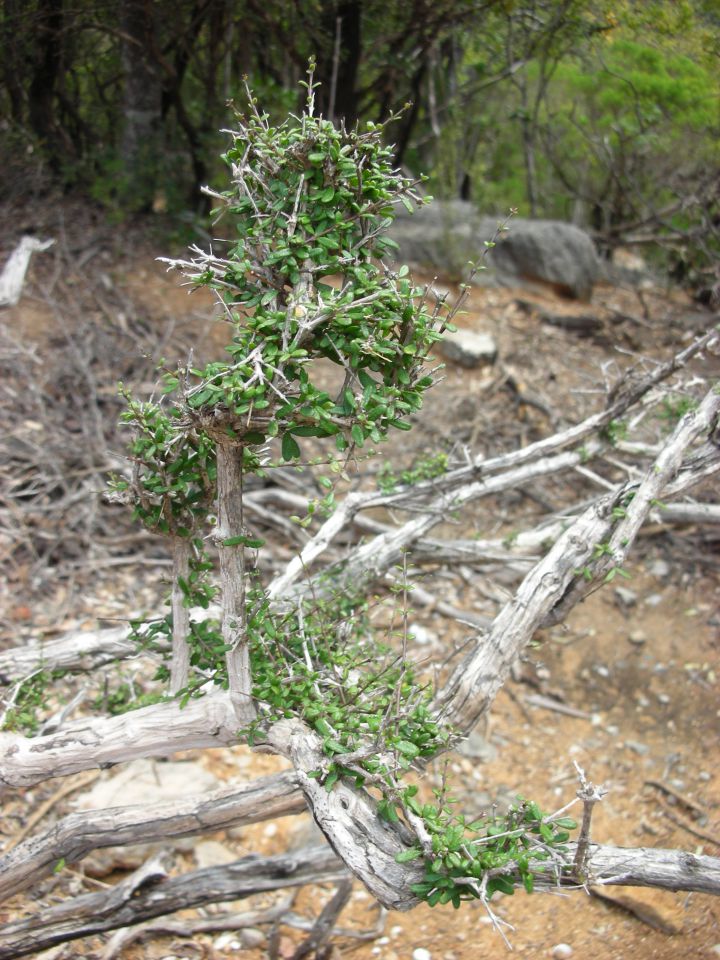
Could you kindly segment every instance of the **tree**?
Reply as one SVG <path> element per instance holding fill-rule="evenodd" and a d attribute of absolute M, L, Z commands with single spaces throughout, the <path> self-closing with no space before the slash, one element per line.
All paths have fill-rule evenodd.
<path fill-rule="evenodd" d="M 334 489 L 366 442 L 380 443 L 391 428 L 407 429 L 433 379 L 425 367 L 430 347 L 454 316 L 441 299 L 432 311 L 425 306 L 428 291 L 382 261 L 390 243 L 384 234 L 398 202 L 418 203 L 417 184 L 395 171 L 379 125 L 348 131 L 315 114 L 315 84 L 310 70 L 305 113 L 274 127 L 251 98 L 226 155 L 233 188 L 216 196 L 237 230 L 224 256 L 194 248 L 192 260 L 170 262 L 194 282 L 216 289 L 229 325 L 228 359 L 163 372 L 163 403 L 138 403 L 128 392 L 125 420 L 132 429 L 129 475 L 113 480 L 114 497 L 131 503 L 139 522 L 171 541 L 175 565 L 171 617 L 135 626 L 128 636 L 98 634 L 0 655 L 0 676 L 13 684 L 0 738 L 0 782 L 6 789 L 133 758 L 245 741 L 289 756 L 294 769 L 212 798 L 68 817 L 45 834 L 24 841 L 0 859 L 0 889 L 13 893 L 91 848 L 234 824 L 310 809 L 330 844 L 295 856 L 260 859 L 170 880 L 155 860 L 108 893 L 92 894 L 0 928 L 0 958 L 18 957 L 70 939 L 139 922 L 183 907 L 321 879 L 344 880 L 349 868 L 383 905 L 399 909 L 480 899 L 490 912 L 493 892 L 584 885 L 588 880 L 720 892 L 720 860 L 679 852 L 589 845 L 590 811 L 601 795 L 582 775 L 583 826 L 575 843 L 568 836 L 576 824 L 561 811 L 547 816 L 530 800 L 522 800 L 505 815 L 465 822 L 443 795 L 427 801 L 405 777 L 477 724 L 538 626 L 560 620 L 591 589 L 622 574 L 626 555 L 651 506 L 681 494 L 720 468 L 717 434 L 720 394 L 716 385 L 680 421 L 638 480 L 619 482 L 596 500 L 516 539 L 523 552 L 552 542 L 495 620 L 475 637 L 438 692 L 421 683 L 406 655 L 412 636 L 401 630 L 399 652 L 372 637 L 365 613 L 370 585 L 400 566 L 397 595 L 410 591 L 406 566 L 431 551 L 434 559 L 514 551 L 507 544 L 429 540 L 428 535 L 449 513 L 492 493 L 590 461 L 617 440 L 623 414 L 719 338 L 713 330 L 664 365 L 634 370 L 610 391 L 605 407 L 576 426 L 510 453 L 475 460 L 381 491 L 356 490 L 337 503 Z M 29 692 L 36 700 L 51 670 L 95 670 L 139 648 L 158 656 L 157 682 L 171 684 L 126 714 L 68 722 L 55 732 L 31 738 L 17 732 Z M 301 504 L 294 522 L 310 536 L 281 574 L 265 584 L 254 558 L 264 545 L 252 530 L 253 478 L 311 460 L 318 451 L 319 495 Z M 336 561 L 321 562 L 323 553 L 371 508 L 410 509 L 406 522 L 378 529 Z M 327 386 L 319 380 L 328 361 L 336 373 Z M 221 612 L 214 620 L 208 607 L 219 590 Z M 298 497 L 281 495 L 278 502 L 298 508 Z M 343 885 L 334 904 L 342 906 L 349 888 Z M 278 528 L 287 535 L 287 518 L 278 516 Z M 215 550 L 204 548 L 208 529 Z"/>

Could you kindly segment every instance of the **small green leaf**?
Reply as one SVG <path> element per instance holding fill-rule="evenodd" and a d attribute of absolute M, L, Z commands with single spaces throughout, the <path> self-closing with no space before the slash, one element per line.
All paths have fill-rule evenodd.
<path fill-rule="evenodd" d="M 283 437 L 281 446 L 283 459 L 286 461 L 299 458 L 301 454 L 300 448 L 297 442 L 290 433 L 285 433 Z"/>
<path fill-rule="evenodd" d="M 417 848 L 414 847 L 397 854 L 395 860 L 399 863 L 404 863 L 413 861 L 421 856 L 421 851 Z"/>

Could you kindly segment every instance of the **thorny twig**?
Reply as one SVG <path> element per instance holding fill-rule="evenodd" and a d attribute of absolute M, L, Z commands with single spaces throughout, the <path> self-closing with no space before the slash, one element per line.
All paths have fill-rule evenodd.
<path fill-rule="evenodd" d="M 608 791 L 604 787 L 595 785 L 588 780 L 584 771 L 577 762 L 573 760 L 580 782 L 580 787 L 576 795 L 583 803 L 583 816 L 573 866 L 573 873 L 580 883 L 585 883 L 587 879 L 586 870 L 589 855 L 591 819 L 594 806 L 597 802 L 601 801 Z"/>

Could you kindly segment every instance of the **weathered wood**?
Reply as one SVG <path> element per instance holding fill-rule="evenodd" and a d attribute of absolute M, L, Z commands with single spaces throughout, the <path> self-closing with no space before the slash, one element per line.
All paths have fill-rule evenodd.
<path fill-rule="evenodd" d="M 265 859 L 252 855 L 227 865 L 208 868 L 169 878 L 161 863 L 153 861 L 110 890 L 81 896 L 27 918 L 0 927 L 0 960 L 4 960 L 36 953 L 55 945 L 99 933 L 132 925 L 179 910 L 206 904 L 239 900 L 259 893 L 316 882 L 337 881 L 347 876 L 347 869 L 328 846 L 302 848 L 295 854 L 285 854 Z"/>
<path fill-rule="evenodd" d="M 181 586 L 181 581 L 187 585 L 189 581 L 191 550 L 190 541 L 186 538 L 174 537 L 172 546 L 173 566 L 173 573 L 171 599 L 172 619 L 172 654 L 170 672 L 170 693 L 174 695 L 187 686 L 190 662 L 189 632 L 190 626 L 189 608 L 186 603 L 186 597 Z"/>
<path fill-rule="evenodd" d="M 692 854 L 678 850 L 639 847 L 629 848 L 591 844 L 587 865 L 590 883 L 601 883 L 607 885 L 616 885 L 651 887 L 673 891 L 696 892 L 720 895 L 720 858 Z M 568 845 L 571 852 L 574 845 Z"/>
<path fill-rule="evenodd" d="M 58 862 L 74 863 L 96 849 L 157 841 L 163 838 L 191 836 L 303 812 L 307 807 L 295 774 L 288 771 L 277 775 L 259 778 L 247 784 L 168 802 L 146 805 L 136 805 L 73 813 L 65 816 L 44 833 L 30 837 L 0 858 L 0 901 L 35 884 L 50 874 Z"/>
<path fill-rule="evenodd" d="M 417 863 L 398 864 L 394 858 L 412 844 L 414 838 L 403 824 L 391 823 L 379 816 L 376 802 L 363 788 L 353 788 L 344 782 L 338 782 L 329 792 L 318 778 L 309 776 L 310 772 L 322 770 L 328 764 L 319 738 L 300 720 L 283 720 L 274 725 L 270 732 L 270 742 L 275 749 L 291 759 L 295 768 L 298 782 L 310 806 L 314 819 L 332 846 L 354 874 L 359 878 L 382 905 L 390 909 L 405 910 L 417 905 L 419 899 L 410 891 L 410 885 L 422 881 L 423 869 Z"/>
<path fill-rule="evenodd" d="M 33 252 L 41 252 L 47 249 L 56 241 L 52 240 L 41 241 L 31 236 L 23 236 L 0 273 L 0 307 L 13 306 L 18 303 L 22 293 L 26 274 Z"/>
<path fill-rule="evenodd" d="M 698 479 L 694 470 L 683 462 L 683 456 L 703 434 L 712 429 L 720 408 L 720 396 L 712 389 L 696 412 L 682 421 L 640 483 L 628 483 L 601 498 L 575 521 L 522 581 L 515 595 L 498 614 L 488 632 L 480 636 L 437 697 L 436 707 L 460 730 L 470 731 L 489 708 L 507 677 L 513 664 L 541 625 L 564 619 L 570 609 L 584 597 L 593 585 L 605 579 L 612 567 L 621 567 L 639 529 L 654 503 L 665 495 L 680 492 Z M 617 519 L 612 510 L 627 503 L 626 516 Z M 702 456 L 699 477 L 704 477 L 708 461 Z M 596 547 L 607 543 L 607 554 L 598 557 Z M 720 469 L 720 459 L 715 458 L 712 470 Z"/>
<path fill-rule="evenodd" d="M 154 705 L 114 717 L 102 718 L 88 718 L 68 724 L 57 733 L 31 738 L 9 733 L 0 733 L 0 788 L 26 786 L 53 777 L 64 776 L 99 766 L 104 767 L 142 757 L 163 756 L 182 750 L 229 746 L 239 742 L 238 722 L 228 695 L 221 690 L 210 690 L 203 698 L 190 700 L 184 708 L 175 701 Z"/>
<path fill-rule="evenodd" d="M 306 884 L 342 880 L 347 876 L 346 868 L 328 846 L 301 849 L 294 855 L 282 855 L 263 859 L 251 855 L 232 864 L 194 871 L 179 877 L 169 878 L 161 861 L 151 861 L 110 890 L 82 896 L 34 915 L 0 927 L 0 960 L 9 960 L 90 935 L 133 925 L 180 910 L 212 903 L 236 900 L 261 892 Z M 655 887 L 662 889 L 720 894 L 720 859 L 663 849 L 592 845 L 586 865 L 587 883 Z M 571 871 L 576 844 L 568 844 L 565 863 L 568 871 L 548 875 L 547 884 L 537 884 L 537 890 L 579 886 Z M 401 887 L 413 881 L 415 871 L 411 865 L 396 865 Z"/>
<path fill-rule="evenodd" d="M 252 722 L 256 715 L 252 693 L 252 682 L 246 619 L 245 546 L 232 541 L 245 534 L 243 522 L 243 447 L 222 434 L 217 440 L 216 452 L 217 466 L 217 524 L 214 535 L 219 557 L 220 589 L 222 600 L 221 631 L 225 645 L 230 699 L 239 725 L 245 726 Z"/>

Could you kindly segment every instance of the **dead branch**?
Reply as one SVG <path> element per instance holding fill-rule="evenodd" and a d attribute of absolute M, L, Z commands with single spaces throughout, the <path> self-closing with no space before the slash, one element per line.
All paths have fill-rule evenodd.
<path fill-rule="evenodd" d="M 238 723 L 230 700 L 225 693 L 212 691 L 200 699 L 191 700 L 183 709 L 177 701 L 159 704 L 114 717 L 85 719 L 68 725 L 60 732 L 35 738 L 28 738 L 8 733 L 0 733 L 0 787 L 29 785 L 56 776 L 62 776 L 99 766 L 104 767 L 146 756 L 164 756 L 180 750 L 229 746 L 239 742 Z"/>
<path fill-rule="evenodd" d="M 307 884 L 343 880 L 347 875 L 345 867 L 328 846 L 304 848 L 293 855 L 286 854 L 264 859 L 250 856 L 228 865 L 197 870 L 178 877 L 169 878 L 161 863 L 152 861 L 108 891 L 85 895 L 0 928 L 0 960 L 10 960 L 71 940 L 140 923 L 176 911 L 213 903 L 237 900 L 262 892 Z M 592 844 L 586 862 L 588 882 L 596 884 L 645 886 L 665 889 L 720 894 L 720 859 L 655 848 L 625 848 Z M 561 886 L 578 887 L 571 868 L 577 845 L 568 844 L 564 871 L 548 875 L 548 884 L 543 889 L 556 889 Z M 411 882 L 415 872 L 409 865 L 396 866 L 402 883 Z"/>
<path fill-rule="evenodd" d="M 179 910 L 207 904 L 239 900 L 259 893 L 316 882 L 339 881 L 347 876 L 346 869 L 329 847 L 303 848 L 295 854 L 285 854 L 264 859 L 251 855 L 231 864 L 194 871 L 178 877 L 168 878 L 166 872 L 156 860 L 146 864 L 128 878 L 106 892 L 87 894 L 28 918 L 4 925 L 0 930 L 0 960 L 4 960 L 36 953 L 57 944 L 132 925 Z"/>
<path fill-rule="evenodd" d="M 72 863 L 80 860 L 93 850 L 156 841 L 163 838 L 191 836 L 222 829 L 300 813 L 307 809 L 294 772 L 285 772 L 277 775 L 261 778 L 234 788 L 152 805 L 138 805 L 72 813 L 64 817 L 50 829 L 19 844 L 0 857 L 0 901 L 33 885 L 50 874 L 58 862 Z"/>

